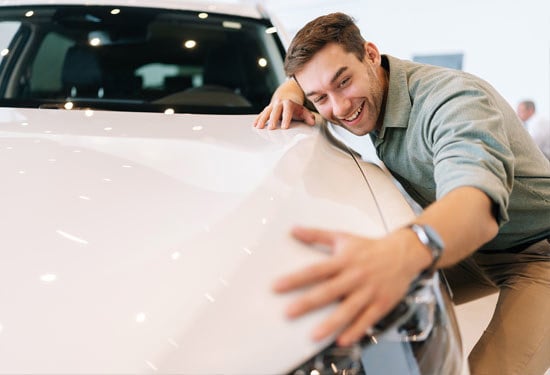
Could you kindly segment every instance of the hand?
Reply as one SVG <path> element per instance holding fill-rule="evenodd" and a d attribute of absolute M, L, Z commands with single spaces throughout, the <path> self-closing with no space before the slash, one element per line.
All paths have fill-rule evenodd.
<path fill-rule="evenodd" d="M 291 318 L 296 318 L 310 311 L 339 300 L 339 305 L 329 317 L 316 327 L 313 333 L 313 339 L 320 340 L 338 332 L 338 345 L 349 345 L 357 341 L 374 325 L 382 318 L 405 296 L 410 284 L 418 273 L 408 265 L 407 246 L 396 236 L 391 235 L 383 239 L 371 239 L 345 233 L 303 228 L 294 228 L 292 233 L 294 237 L 307 244 L 321 244 L 329 247 L 333 256 L 329 259 L 278 279 L 274 286 L 275 291 L 281 293 L 308 286 L 312 286 L 287 307 L 287 315 Z"/>
<path fill-rule="evenodd" d="M 286 129 L 289 127 L 292 120 L 297 120 L 302 121 L 311 126 L 315 125 L 315 117 L 313 113 L 303 106 L 304 96 L 298 84 L 293 80 L 288 80 L 279 87 L 273 95 L 270 104 L 255 118 L 254 125 L 256 128 L 263 129 L 267 124 L 267 128 L 271 130 L 276 128 L 280 120 L 281 122 L 281 128 Z"/>

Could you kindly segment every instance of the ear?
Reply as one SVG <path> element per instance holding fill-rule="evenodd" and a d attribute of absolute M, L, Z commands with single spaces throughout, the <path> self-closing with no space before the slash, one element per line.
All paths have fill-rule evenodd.
<path fill-rule="evenodd" d="M 373 43 L 369 42 L 365 42 L 364 44 L 365 52 L 365 59 L 367 59 L 372 62 L 376 65 L 381 65 L 381 55 L 377 47 Z"/>

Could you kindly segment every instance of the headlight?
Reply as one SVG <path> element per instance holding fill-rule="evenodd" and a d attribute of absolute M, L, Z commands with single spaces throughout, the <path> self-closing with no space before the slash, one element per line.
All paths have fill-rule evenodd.
<path fill-rule="evenodd" d="M 437 302 L 436 297 L 436 291 L 439 276 L 435 275 L 429 278 L 416 281 L 409 291 L 406 297 L 387 315 L 375 325 L 372 335 L 375 337 L 382 336 L 387 340 L 409 342 L 420 342 L 426 340 L 432 331 L 435 319 Z"/>
<path fill-rule="evenodd" d="M 430 278 L 418 280 L 403 300 L 375 326 L 370 335 L 366 335 L 359 343 L 349 347 L 339 347 L 333 344 L 314 356 L 289 374 L 295 375 L 312 375 L 401 374 L 459 374 L 462 367 L 461 341 L 448 294 L 442 294 L 439 286 L 440 282 L 439 275 L 436 274 Z"/>
<path fill-rule="evenodd" d="M 354 375 L 365 374 L 361 361 L 362 345 L 358 344 L 348 347 L 339 347 L 333 344 L 316 355 L 289 374 L 295 375 L 330 375 L 339 374 Z"/>

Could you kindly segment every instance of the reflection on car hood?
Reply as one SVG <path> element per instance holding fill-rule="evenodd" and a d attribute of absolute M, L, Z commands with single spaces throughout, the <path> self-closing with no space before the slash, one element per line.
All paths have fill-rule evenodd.
<path fill-rule="evenodd" d="M 284 132 L 253 129 L 253 116 L 212 116 L 52 110 L 0 109 L 0 173 L 2 177 L 0 221 L 2 227 L 0 273 L 0 372 L 9 373 L 137 373 L 150 372 L 209 373 L 279 373 L 290 369 L 328 343 L 313 343 L 309 338 L 313 326 L 331 307 L 292 322 L 284 318 L 284 308 L 293 295 L 273 295 L 270 285 L 276 277 L 326 256 L 291 239 L 288 232 L 295 223 L 379 236 L 387 232 L 370 191 L 352 157 L 331 147 L 317 129 L 301 125 Z M 391 228 L 411 218 L 411 212 L 377 166 L 362 165 L 380 202 L 390 202 L 386 220 Z"/>

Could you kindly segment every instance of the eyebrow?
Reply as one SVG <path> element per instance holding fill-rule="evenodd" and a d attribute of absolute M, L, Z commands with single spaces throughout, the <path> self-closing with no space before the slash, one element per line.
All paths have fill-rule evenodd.
<path fill-rule="evenodd" d="M 339 68 L 335 74 L 333 76 L 330 82 L 332 84 L 349 68 L 346 66 L 342 66 L 344 67 Z M 316 90 L 305 94 L 307 98 L 308 97 L 317 94 Z"/>

